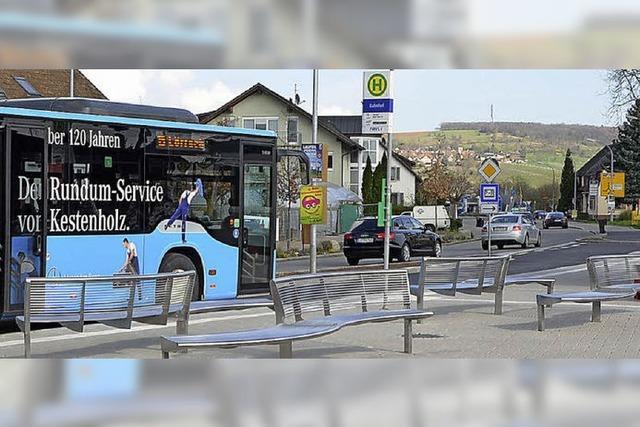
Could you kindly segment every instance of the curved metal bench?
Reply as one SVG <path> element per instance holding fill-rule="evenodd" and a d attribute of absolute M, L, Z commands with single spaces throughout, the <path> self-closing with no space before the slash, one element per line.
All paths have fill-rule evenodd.
<path fill-rule="evenodd" d="M 292 356 L 292 342 L 318 337 L 336 332 L 345 327 L 367 323 L 384 322 L 404 319 L 404 352 L 412 353 L 412 321 L 429 317 L 433 314 L 417 309 L 411 309 L 408 277 L 406 271 L 397 270 L 315 274 L 286 277 L 272 280 L 271 289 L 277 325 L 269 328 L 191 336 L 162 337 L 161 346 L 163 358 L 169 358 L 169 353 L 191 348 L 225 348 L 249 345 L 280 344 L 280 357 L 287 358 Z"/>
<path fill-rule="evenodd" d="M 547 293 L 552 293 L 555 285 L 555 278 L 539 278 L 520 275 L 513 277 L 507 277 L 508 270 L 511 259 L 510 255 L 494 257 L 422 258 L 420 272 L 417 283 L 411 285 L 411 293 L 417 297 L 417 305 L 418 309 L 424 309 L 424 291 L 430 291 L 440 294 L 455 297 L 457 293 L 480 295 L 484 292 L 495 293 L 494 314 L 502 314 L 503 292 L 505 287 L 513 285 L 538 284 L 547 287 Z"/>
<path fill-rule="evenodd" d="M 592 309 L 591 322 L 601 322 L 601 302 L 632 298 L 640 288 L 640 255 L 608 255 L 606 256 L 594 256 L 587 258 L 587 268 L 590 280 L 590 289 L 586 291 L 555 293 L 544 295 L 537 295 L 536 301 L 537 303 L 538 331 L 545 331 L 545 307 L 562 302 L 585 303 L 592 303 Z"/>
<path fill-rule="evenodd" d="M 195 279 L 195 272 L 166 273 L 151 275 L 123 275 L 84 277 L 28 278 L 25 283 L 24 304 L 24 314 L 16 317 L 16 323 L 23 332 L 25 345 L 25 357 L 31 357 L 31 323 L 58 323 L 76 332 L 83 332 L 86 322 L 97 322 L 110 326 L 123 329 L 130 329 L 133 321 L 157 325 L 166 325 L 170 315 L 176 315 L 178 320 L 177 329 L 188 324 L 188 316 Z"/>

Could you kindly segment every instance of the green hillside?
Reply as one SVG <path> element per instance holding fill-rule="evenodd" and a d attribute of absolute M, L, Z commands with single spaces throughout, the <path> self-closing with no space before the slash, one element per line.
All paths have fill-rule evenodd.
<path fill-rule="evenodd" d="M 558 182 L 562 170 L 566 148 L 571 149 L 576 169 L 580 167 L 602 147 L 615 137 L 615 128 L 575 125 L 547 125 L 532 123 L 502 123 L 498 124 L 476 123 L 446 123 L 441 131 L 410 132 L 393 134 L 395 143 L 402 154 L 415 158 L 420 156 L 425 147 L 432 150 L 437 149 L 445 154 L 464 149 L 463 167 L 468 168 L 477 167 L 479 161 L 476 157 L 488 152 L 504 155 L 508 154 L 520 163 L 501 162 L 503 172 L 499 180 L 522 177 L 535 187 L 552 182 L 554 169 Z M 488 129 L 488 125 L 494 126 Z"/>

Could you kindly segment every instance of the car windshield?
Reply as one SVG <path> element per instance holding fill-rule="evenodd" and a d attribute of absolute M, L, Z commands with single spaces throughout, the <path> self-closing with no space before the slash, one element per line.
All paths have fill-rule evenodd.
<path fill-rule="evenodd" d="M 563 213 L 550 213 L 549 216 L 549 218 L 556 219 L 561 219 L 565 216 L 564 215 Z"/>
<path fill-rule="evenodd" d="M 378 227 L 376 218 L 365 218 L 355 222 L 351 228 L 351 232 L 379 231 L 384 229 L 382 227 Z"/>
<path fill-rule="evenodd" d="M 512 215 L 508 215 L 510 216 L 504 216 L 496 217 L 491 220 L 492 224 L 518 223 L 518 216 Z"/>

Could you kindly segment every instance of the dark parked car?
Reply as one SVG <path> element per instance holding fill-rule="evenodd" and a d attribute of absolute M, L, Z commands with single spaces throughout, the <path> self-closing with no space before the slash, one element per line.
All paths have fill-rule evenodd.
<path fill-rule="evenodd" d="M 558 226 L 564 228 L 564 229 L 568 228 L 568 219 L 564 213 L 560 212 L 549 212 L 546 216 L 543 222 L 543 229 L 547 229 L 554 226 Z"/>
<path fill-rule="evenodd" d="M 439 235 L 429 230 L 413 217 L 402 215 L 393 218 L 393 226 L 390 237 L 390 255 L 399 261 L 406 262 L 414 255 L 427 255 L 440 257 L 442 253 L 442 242 Z M 384 227 L 377 226 L 377 218 L 367 217 L 356 221 L 349 232 L 345 233 L 343 251 L 349 265 L 357 265 L 362 258 L 383 258 L 384 234 Z"/>
<path fill-rule="evenodd" d="M 544 219 L 546 216 L 547 212 L 543 210 L 536 210 L 533 215 L 536 220 L 544 220 Z"/>

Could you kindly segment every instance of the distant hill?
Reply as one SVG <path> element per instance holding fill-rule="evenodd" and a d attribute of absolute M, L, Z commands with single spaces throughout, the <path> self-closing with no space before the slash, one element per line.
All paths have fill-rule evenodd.
<path fill-rule="evenodd" d="M 417 169 L 425 168 L 434 157 L 444 158 L 446 163 L 467 168 L 475 168 L 484 156 L 490 153 L 500 158 L 500 162 L 504 172 L 500 178 L 505 179 L 520 177 L 525 177 L 532 185 L 536 186 L 552 182 L 554 169 L 558 180 L 563 164 L 566 150 L 571 149 L 575 167 L 579 168 L 604 145 L 608 144 L 616 135 L 617 129 L 612 127 L 566 124 L 549 124 L 514 122 L 444 122 L 437 131 L 394 133 L 394 140 L 400 152 L 418 164 Z"/>
<path fill-rule="evenodd" d="M 440 125 L 440 130 L 476 130 L 482 133 L 502 133 L 518 137 L 549 141 L 554 143 L 579 142 L 600 146 L 608 144 L 617 134 L 617 128 L 613 127 L 571 124 L 546 124 L 525 122 L 444 122 Z"/>

